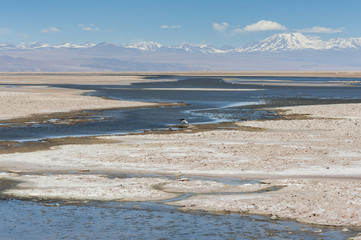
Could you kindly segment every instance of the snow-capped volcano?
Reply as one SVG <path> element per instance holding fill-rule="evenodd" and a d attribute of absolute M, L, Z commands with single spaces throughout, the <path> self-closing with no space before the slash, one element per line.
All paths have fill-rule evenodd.
<path fill-rule="evenodd" d="M 240 49 L 237 51 L 244 52 L 268 52 L 289 51 L 312 50 L 334 50 L 352 48 L 361 48 L 361 38 L 335 39 L 331 39 L 327 41 L 322 40 L 317 37 L 308 37 L 300 33 L 283 33 L 281 34 L 276 34 L 259 42 L 251 43 Z"/>
<path fill-rule="evenodd" d="M 324 41 L 323 41 L 318 38 L 309 38 L 299 33 L 285 33 L 281 34 L 277 34 L 256 43 L 252 43 L 245 46 L 242 50 L 245 52 L 249 52 L 262 51 L 262 52 L 269 51 L 291 50 L 316 49 L 324 49 L 325 45 Z"/>

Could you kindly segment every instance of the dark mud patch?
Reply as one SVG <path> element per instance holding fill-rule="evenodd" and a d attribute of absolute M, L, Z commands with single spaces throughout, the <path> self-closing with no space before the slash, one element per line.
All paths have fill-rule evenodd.
<path fill-rule="evenodd" d="M 64 145 L 83 144 L 98 144 L 113 143 L 116 141 L 106 139 L 102 139 L 95 137 L 69 137 L 63 138 L 45 139 L 37 141 L 18 142 L 12 141 L 0 141 L 0 154 L 6 154 L 20 152 L 32 152 L 36 151 L 47 150 L 53 147 Z"/>

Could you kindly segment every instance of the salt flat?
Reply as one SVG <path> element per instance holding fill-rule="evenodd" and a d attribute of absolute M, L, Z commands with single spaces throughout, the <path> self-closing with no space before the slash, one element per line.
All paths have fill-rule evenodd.
<path fill-rule="evenodd" d="M 92 181 L 92 199 L 100 199 L 105 195 L 107 200 L 131 199 L 153 200 L 151 193 L 156 190 L 159 194 L 156 199 L 167 199 L 180 192 L 222 192 L 222 188 L 234 192 L 246 192 L 241 195 L 209 195 L 197 194 L 193 197 L 176 202 L 169 202 L 187 210 L 198 210 L 272 215 L 276 218 L 285 218 L 315 224 L 361 227 L 361 140 L 361 104 L 335 104 L 333 105 L 298 106 L 277 109 L 284 117 L 277 120 L 239 122 L 239 129 L 218 131 L 192 131 L 191 126 L 188 132 L 169 134 L 154 133 L 118 136 L 105 136 L 94 138 L 100 141 L 94 144 L 75 144 L 55 146 L 47 150 L 1 154 L 0 162 L 1 178 L 5 180 L 20 181 L 19 188 L 11 188 L 4 191 L 7 196 L 17 196 L 32 198 L 46 198 L 86 200 L 86 195 L 82 190 L 87 182 Z M 261 179 L 265 183 L 252 186 L 234 188 L 227 184 L 216 186 L 205 181 L 182 181 L 181 178 L 194 175 L 224 177 L 236 177 L 242 179 Z M 133 178 L 111 181 L 98 174 L 91 175 L 82 173 L 95 171 L 145 174 L 149 173 L 164 174 L 175 176 L 176 180 L 160 178 Z M 280 190 L 260 193 L 246 193 L 276 186 L 282 187 Z M 113 184 L 124 186 L 131 183 L 127 191 L 112 191 Z M 63 99 L 54 97 L 54 101 L 61 105 Z M 27 174 L 53 172 L 52 175 Z M 69 189 L 73 193 L 70 197 L 65 194 Z M 24 90 L 20 95 L 31 95 Z M 129 190 L 142 193 L 135 195 Z M 94 106 L 87 102 L 87 108 Z M 63 174 L 73 172 L 77 174 Z"/>

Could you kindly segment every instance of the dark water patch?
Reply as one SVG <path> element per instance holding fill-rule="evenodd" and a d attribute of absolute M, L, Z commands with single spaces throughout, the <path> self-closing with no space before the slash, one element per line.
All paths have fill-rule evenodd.
<path fill-rule="evenodd" d="M 0 132 L 1 140 L 7 140 L 26 141 L 37 140 L 47 138 L 51 138 L 73 136 L 88 136 L 112 134 L 123 134 L 131 132 L 138 132 L 144 129 L 150 129 L 165 128 L 171 123 L 175 124 L 178 123 L 178 118 L 183 117 L 180 114 L 168 115 L 176 111 L 171 107 L 165 107 L 154 110 L 154 108 L 139 109 L 121 109 L 98 111 L 82 111 L 87 113 L 87 117 L 78 117 L 66 119 L 54 119 L 50 114 L 51 118 L 45 121 L 39 123 L 35 122 L 13 125 L 0 127 Z M 154 117 L 159 119 L 153 121 Z"/>

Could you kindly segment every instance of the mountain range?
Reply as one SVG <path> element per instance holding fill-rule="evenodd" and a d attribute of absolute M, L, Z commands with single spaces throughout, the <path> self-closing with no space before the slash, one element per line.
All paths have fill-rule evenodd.
<path fill-rule="evenodd" d="M 16 72 L 21 71 L 150 71 L 179 71 L 200 70 L 204 71 L 255 70 L 361 70 L 361 38 L 345 38 L 331 39 L 326 41 L 319 38 L 306 36 L 300 33 L 283 33 L 274 35 L 261 41 L 250 43 L 242 47 L 235 48 L 230 46 L 219 48 L 205 44 L 196 44 L 184 43 L 174 46 L 164 45 L 154 42 L 146 42 L 135 44 L 115 44 L 103 42 L 98 44 L 87 42 L 82 44 L 66 43 L 54 45 L 38 42 L 27 44 L 14 44 L 4 43 L 0 44 L 0 71 Z"/>

